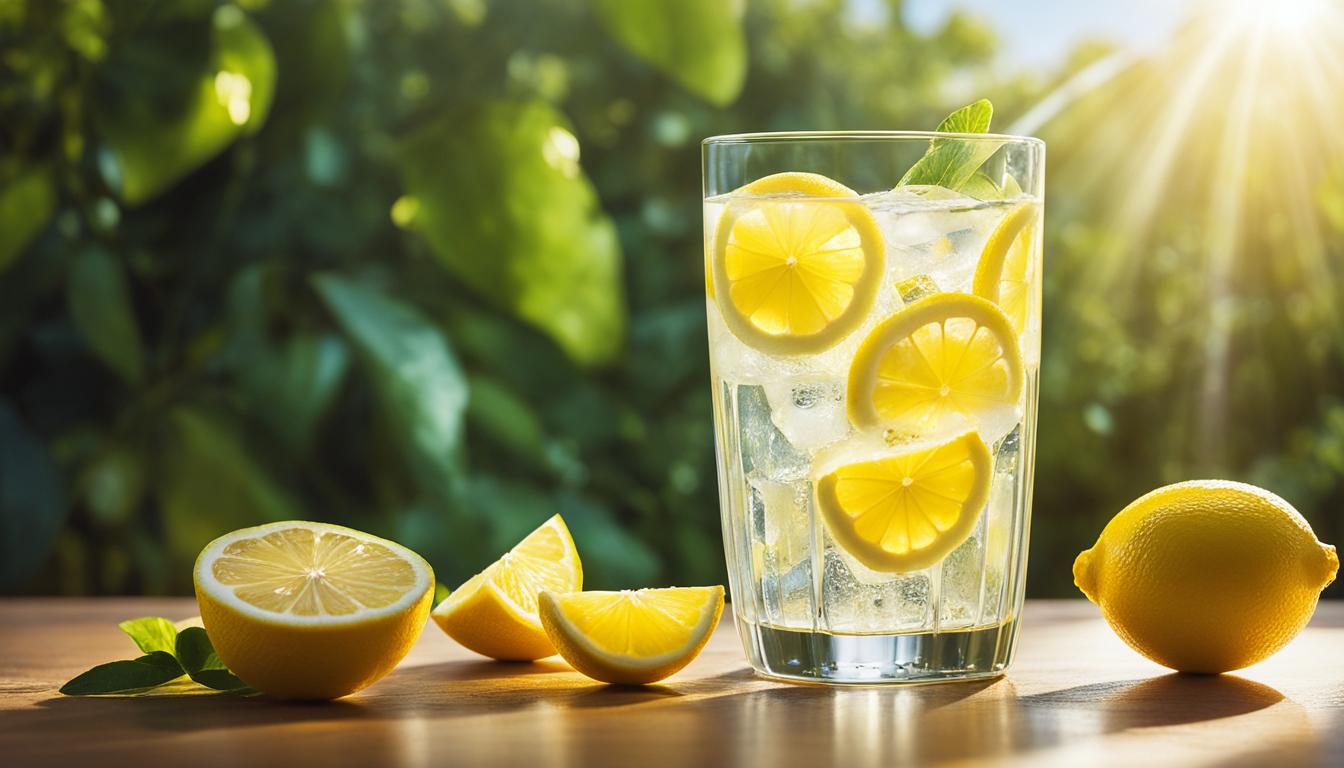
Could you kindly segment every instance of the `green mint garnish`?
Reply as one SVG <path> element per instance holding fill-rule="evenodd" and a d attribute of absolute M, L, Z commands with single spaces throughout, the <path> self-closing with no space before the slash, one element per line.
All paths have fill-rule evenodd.
<path fill-rule="evenodd" d="M 205 630 L 199 627 L 192 627 L 183 630 L 176 638 L 176 655 L 179 662 L 193 681 L 210 688 L 223 691 L 238 691 L 248 686 L 231 673 L 216 654 Z"/>
<path fill-rule="evenodd" d="M 185 672 L 173 655 L 164 651 L 156 651 L 133 660 L 116 661 L 99 665 L 77 676 L 59 689 L 61 693 L 68 695 L 89 695 L 139 692 L 169 682 L 182 676 Z"/>
<path fill-rule="evenodd" d="M 933 139 L 928 150 L 906 173 L 897 186 L 920 185 L 935 185 L 959 191 L 971 179 L 979 168 L 1001 146 L 1001 142 L 994 141 L 972 142 L 944 139 Z M 993 111 L 992 103 L 987 99 L 982 99 L 953 112 L 937 126 L 937 132 L 962 133 L 987 133 L 990 127 Z"/>
<path fill-rule="evenodd" d="M 215 690 L 237 693 L 252 693 L 251 689 L 229 671 L 216 654 L 205 630 L 199 627 L 190 627 L 179 632 L 170 620 L 160 617 L 145 617 L 123 622 L 118 625 L 145 654 L 135 659 L 116 661 L 99 665 L 77 676 L 59 689 L 65 695 L 129 694 L 143 692 L 187 675 L 196 683 Z"/>
<path fill-rule="evenodd" d="M 161 617 L 144 617 L 121 622 L 118 626 L 133 640 L 143 653 L 148 654 L 158 651 L 162 651 L 171 654 L 175 653 L 177 630 L 173 622 Z"/>

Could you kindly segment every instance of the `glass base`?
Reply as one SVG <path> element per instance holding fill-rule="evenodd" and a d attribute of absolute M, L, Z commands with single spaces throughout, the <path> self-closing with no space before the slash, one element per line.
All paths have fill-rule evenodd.
<path fill-rule="evenodd" d="M 994 677 L 1003 673 L 1012 659 L 1018 625 L 1015 619 L 1000 625 L 953 631 L 893 634 L 841 635 L 753 624 L 738 620 L 750 662 L 758 674 L 791 682 L 834 684 L 924 683 Z"/>

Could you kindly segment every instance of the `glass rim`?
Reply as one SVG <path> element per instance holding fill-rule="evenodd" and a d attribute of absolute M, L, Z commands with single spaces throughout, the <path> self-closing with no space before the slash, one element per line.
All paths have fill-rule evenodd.
<path fill-rule="evenodd" d="M 1008 134 L 986 133 L 967 133 L 928 131 L 784 131 L 780 132 L 756 132 L 715 135 L 702 140 L 702 146 L 784 142 L 857 141 L 927 141 L 937 139 L 952 139 L 960 141 L 1012 143 L 1045 146 L 1045 141 L 1036 137 Z"/>

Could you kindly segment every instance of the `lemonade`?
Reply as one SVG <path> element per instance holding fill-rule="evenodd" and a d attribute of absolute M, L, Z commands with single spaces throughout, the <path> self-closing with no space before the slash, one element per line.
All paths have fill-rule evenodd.
<path fill-rule="evenodd" d="M 706 141 L 705 239 L 707 312 L 722 516 L 735 618 L 754 668 L 770 676 L 836 682 L 942 679 L 998 674 L 1011 658 L 1023 588 L 1039 358 L 1043 147 L 1036 140 L 891 134 L 765 134 Z M 902 156 L 954 151 L 965 143 L 957 160 L 976 163 L 974 185 L 896 184 Z"/>

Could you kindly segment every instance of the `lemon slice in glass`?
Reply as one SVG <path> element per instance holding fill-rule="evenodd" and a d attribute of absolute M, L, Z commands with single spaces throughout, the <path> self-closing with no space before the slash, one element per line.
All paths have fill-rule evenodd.
<path fill-rule="evenodd" d="M 938 294 L 913 302 L 875 327 L 859 346 L 849 371 L 846 404 L 851 421 L 860 428 L 885 427 L 903 435 L 913 436 L 979 427 L 992 422 L 1003 422 L 1002 413 L 1014 414 L 1018 407 L 1024 380 L 1022 361 L 1016 332 L 998 306 L 984 299 L 966 294 Z"/>
<path fill-rule="evenodd" d="M 881 281 L 885 259 L 882 235 L 873 217 L 853 190 L 827 177 L 811 173 L 791 172 L 767 176 L 737 190 L 718 222 L 707 292 L 713 296 L 729 330 L 745 343 L 764 352 L 781 355 L 801 355 L 828 350 L 856 329 L 871 307 Z"/>
<path fill-rule="evenodd" d="M 999 223 L 991 234 L 982 251 L 973 280 L 972 293 L 998 304 L 1008 318 L 1016 332 L 1021 333 L 1026 327 L 1028 318 L 1037 304 L 1035 259 L 1036 241 L 1039 235 L 1040 205 L 1028 201 L 1012 209 Z"/>
<path fill-rule="evenodd" d="M 395 667 L 418 638 L 430 609 L 435 581 L 430 566 L 411 550 L 386 540 L 340 526 L 293 520 L 233 531 L 208 544 L 197 559 L 193 576 L 202 622 L 220 658 L 244 683 L 280 698 L 325 699 L 346 695 L 373 683 Z"/>
<path fill-rule="evenodd" d="M 494 659 L 528 661 L 552 655 L 557 651 L 546 636 L 538 617 L 537 595 L 543 590 L 574 591 L 582 588 L 582 567 L 570 533 L 559 515 L 554 515 L 498 560 L 457 588 L 434 609 L 432 616 L 443 631 L 469 649 Z"/>
<path fill-rule="evenodd" d="M 540 617 L 547 634 L 563 658 L 585 675 L 604 682 L 620 684 L 645 684 L 666 678 L 682 668 L 699 654 L 716 627 L 724 606 L 723 586 L 629 590 L 614 592 L 593 591 L 564 594 L 545 591 L 540 597 Z"/>
<path fill-rule="evenodd" d="M 833 538 L 861 563 L 875 571 L 906 572 L 923 569 L 941 560 L 969 537 L 988 498 L 993 460 L 987 447 L 975 432 L 970 432 L 942 445 L 842 466 L 821 477 L 816 486 L 817 505 Z"/>

